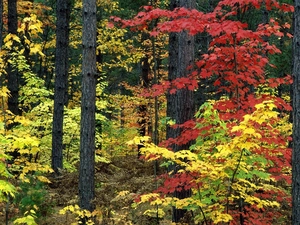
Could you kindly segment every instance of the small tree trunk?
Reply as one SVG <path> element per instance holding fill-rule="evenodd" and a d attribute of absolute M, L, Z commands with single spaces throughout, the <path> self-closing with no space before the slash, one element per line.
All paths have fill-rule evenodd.
<path fill-rule="evenodd" d="M 96 63 L 96 39 L 97 35 L 96 16 L 96 0 L 83 0 L 83 36 L 82 40 L 83 44 L 82 78 L 82 87 L 81 110 L 81 119 L 80 142 L 80 158 L 79 181 L 79 196 L 80 208 L 92 211 L 94 210 L 94 204 L 92 203 L 95 193 L 94 181 L 95 147 L 95 107 L 96 85 L 97 70 Z"/>

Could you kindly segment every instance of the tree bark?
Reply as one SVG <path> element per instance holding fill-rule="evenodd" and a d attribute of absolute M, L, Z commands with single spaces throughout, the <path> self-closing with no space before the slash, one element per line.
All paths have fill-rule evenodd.
<path fill-rule="evenodd" d="M 294 22 L 293 51 L 293 76 L 294 80 L 293 85 L 293 141 L 292 162 L 292 225 L 300 225 L 300 0 L 295 0 Z"/>
<path fill-rule="evenodd" d="M 55 74 L 54 107 L 53 119 L 52 136 L 52 168 L 56 174 L 59 174 L 59 169 L 63 169 L 63 128 L 64 106 L 66 102 L 66 94 L 68 87 L 68 71 L 69 67 L 68 60 L 69 36 L 70 5 L 70 0 L 57 0 L 57 5 L 56 12 L 57 16 L 56 27 L 56 43 L 55 66 Z"/>
<path fill-rule="evenodd" d="M 169 37 L 169 70 L 168 77 L 169 81 L 182 77 L 186 77 L 189 73 L 187 67 L 193 64 L 194 60 L 194 37 L 190 36 L 184 31 L 178 33 L 171 33 Z M 175 94 L 167 94 L 167 116 L 173 120 L 175 120 L 176 124 L 181 124 L 187 121 L 192 119 L 194 114 L 194 104 L 193 91 L 186 89 L 180 89 L 182 90 L 177 90 Z M 171 0 L 170 5 L 170 9 L 172 10 L 178 7 L 195 8 L 195 0 Z M 178 128 L 174 129 L 168 125 L 167 130 L 167 139 L 172 138 L 176 138 L 181 135 L 182 129 Z M 177 209 L 173 208 L 173 222 L 179 222 L 184 216 L 186 210 Z M 190 190 L 186 190 L 188 191 L 175 192 L 173 197 L 185 198 L 190 196 Z M 175 145 L 171 146 L 174 152 L 185 149 L 189 149 L 190 144 L 186 144 L 184 145 Z M 176 174 L 178 168 L 172 168 Z"/>
<path fill-rule="evenodd" d="M 21 110 L 19 108 L 19 81 L 17 68 L 13 68 L 14 66 L 10 63 L 8 63 L 7 74 L 7 86 L 10 92 L 11 97 L 8 100 L 8 108 L 12 113 L 16 115 L 20 115 L 21 114 Z M 9 0 L 8 3 L 8 33 L 12 34 L 17 35 L 18 22 L 17 11 L 17 0 Z"/>
<path fill-rule="evenodd" d="M 83 0 L 83 36 L 82 40 L 83 44 L 82 78 L 81 116 L 80 145 L 79 193 L 80 208 L 93 211 L 94 207 L 92 201 L 94 198 L 94 181 L 95 147 L 95 106 L 96 84 L 97 71 L 96 62 L 96 39 L 97 35 L 96 16 L 96 0 Z"/>

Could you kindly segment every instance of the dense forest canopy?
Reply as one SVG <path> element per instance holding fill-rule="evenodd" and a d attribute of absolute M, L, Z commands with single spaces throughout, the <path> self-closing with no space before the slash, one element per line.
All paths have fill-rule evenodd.
<path fill-rule="evenodd" d="M 300 129 L 298 125 L 298 88 L 294 81 L 298 79 L 298 1 L 284 0 L 143 0 L 137 1 L 99 0 L 46 0 L 42 1 L 0 0 L 0 162 L 0 208 L 4 209 L 0 214 L 1 224 L 229 224 L 291 224 L 299 224 L 300 214 L 297 209 L 300 187 L 295 171 L 300 171 L 297 166 Z"/>

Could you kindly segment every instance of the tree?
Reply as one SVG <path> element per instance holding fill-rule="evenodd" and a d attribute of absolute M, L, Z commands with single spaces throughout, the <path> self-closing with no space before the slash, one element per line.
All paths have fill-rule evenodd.
<path fill-rule="evenodd" d="M 8 83 L 7 85 L 10 92 L 11 97 L 8 100 L 8 108 L 12 113 L 16 115 L 20 115 L 22 113 L 21 112 L 19 108 L 19 99 L 18 101 L 19 95 L 19 81 L 17 68 L 13 68 L 15 67 L 10 63 L 8 63 L 7 73 L 8 75 Z M 18 24 L 17 9 L 17 0 L 12 0 L 8 1 L 8 33 L 15 35 L 17 35 Z"/>
<path fill-rule="evenodd" d="M 169 70 L 168 77 L 169 81 L 173 81 L 177 78 L 187 77 L 189 73 L 188 67 L 193 65 L 194 61 L 194 37 L 190 35 L 185 31 L 178 33 L 171 33 L 169 37 Z M 168 117 L 175 121 L 176 124 L 182 124 L 187 121 L 192 119 L 194 114 L 194 106 L 193 91 L 186 89 L 177 90 L 174 94 L 169 93 L 167 96 L 167 117 Z M 175 0 L 171 0 L 170 7 L 171 11 L 179 7 L 191 8 L 195 8 L 195 0 L 181 0 L 177 1 Z M 182 129 L 169 126 L 167 128 L 167 139 L 176 138 L 181 135 Z M 174 209 L 173 212 L 173 221 L 178 222 L 185 215 L 186 210 Z M 175 152 L 185 149 L 189 149 L 189 143 L 184 145 L 173 145 L 171 149 Z M 191 191 L 187 190 L 188 191 L 174 192 L 175 197 L 182 198 L 188 197 Z M 176 173 L 176 167 L 171 169 Z"/>
<path fill-rule="evenodd" d="M 57 11 L 56 32 L 56 47 L 55 70 L 55 81 L 54 104 L 53 122 L 52 137 L 52 168 L 57 174 L 59 173 L 58 169 L 63 167 L 63 127 L 64 107 L 67 101 L 68 76 L 68 64 L 69 56 L 68 58 L 69 34 L 70 6 L 70 0 L 57 0 L 57 6 L 56 13 Z"/>
<path fill-rule="evenodd" d="M 294 78 L 293 87 L 293 138 L 292 164 L 292 225 L 300 224 L 300 113 L 300 55 L 300 51 L 299 47 L 300 43 L 300 0 L 295 0 L 294 24 L 293 49 L 293 80 Z"/>
<path fill-rule="evenodd" d="M 80 141 L 80 157 L 79 180 L 79 200 L 81 208 L 93 211 L 94 207 L 92 201 L 94 198 L 95 192 L 94 181 L 95 147 L 95 107 L 96 85 L 97 72 L 96 59 L 96 39 L 97 35 L 96 14 L 96 0 L 83 0 L 83 25 L 82 42 L 83 46 L 82 75 L 82 86 L 81 109 L 81 118 Z"/>

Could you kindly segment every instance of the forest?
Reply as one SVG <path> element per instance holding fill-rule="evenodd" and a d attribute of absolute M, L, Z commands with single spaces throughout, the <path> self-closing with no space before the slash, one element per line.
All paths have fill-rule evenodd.
<path fill-rule="evenodd" d="M 300 225 L 300 93 L 300 23 L 300 0 L 60 0 L 0 0 L 0 224 L 41 225 L 160 225 L 186 224 L 191 225 L 261 225 Z"/>

